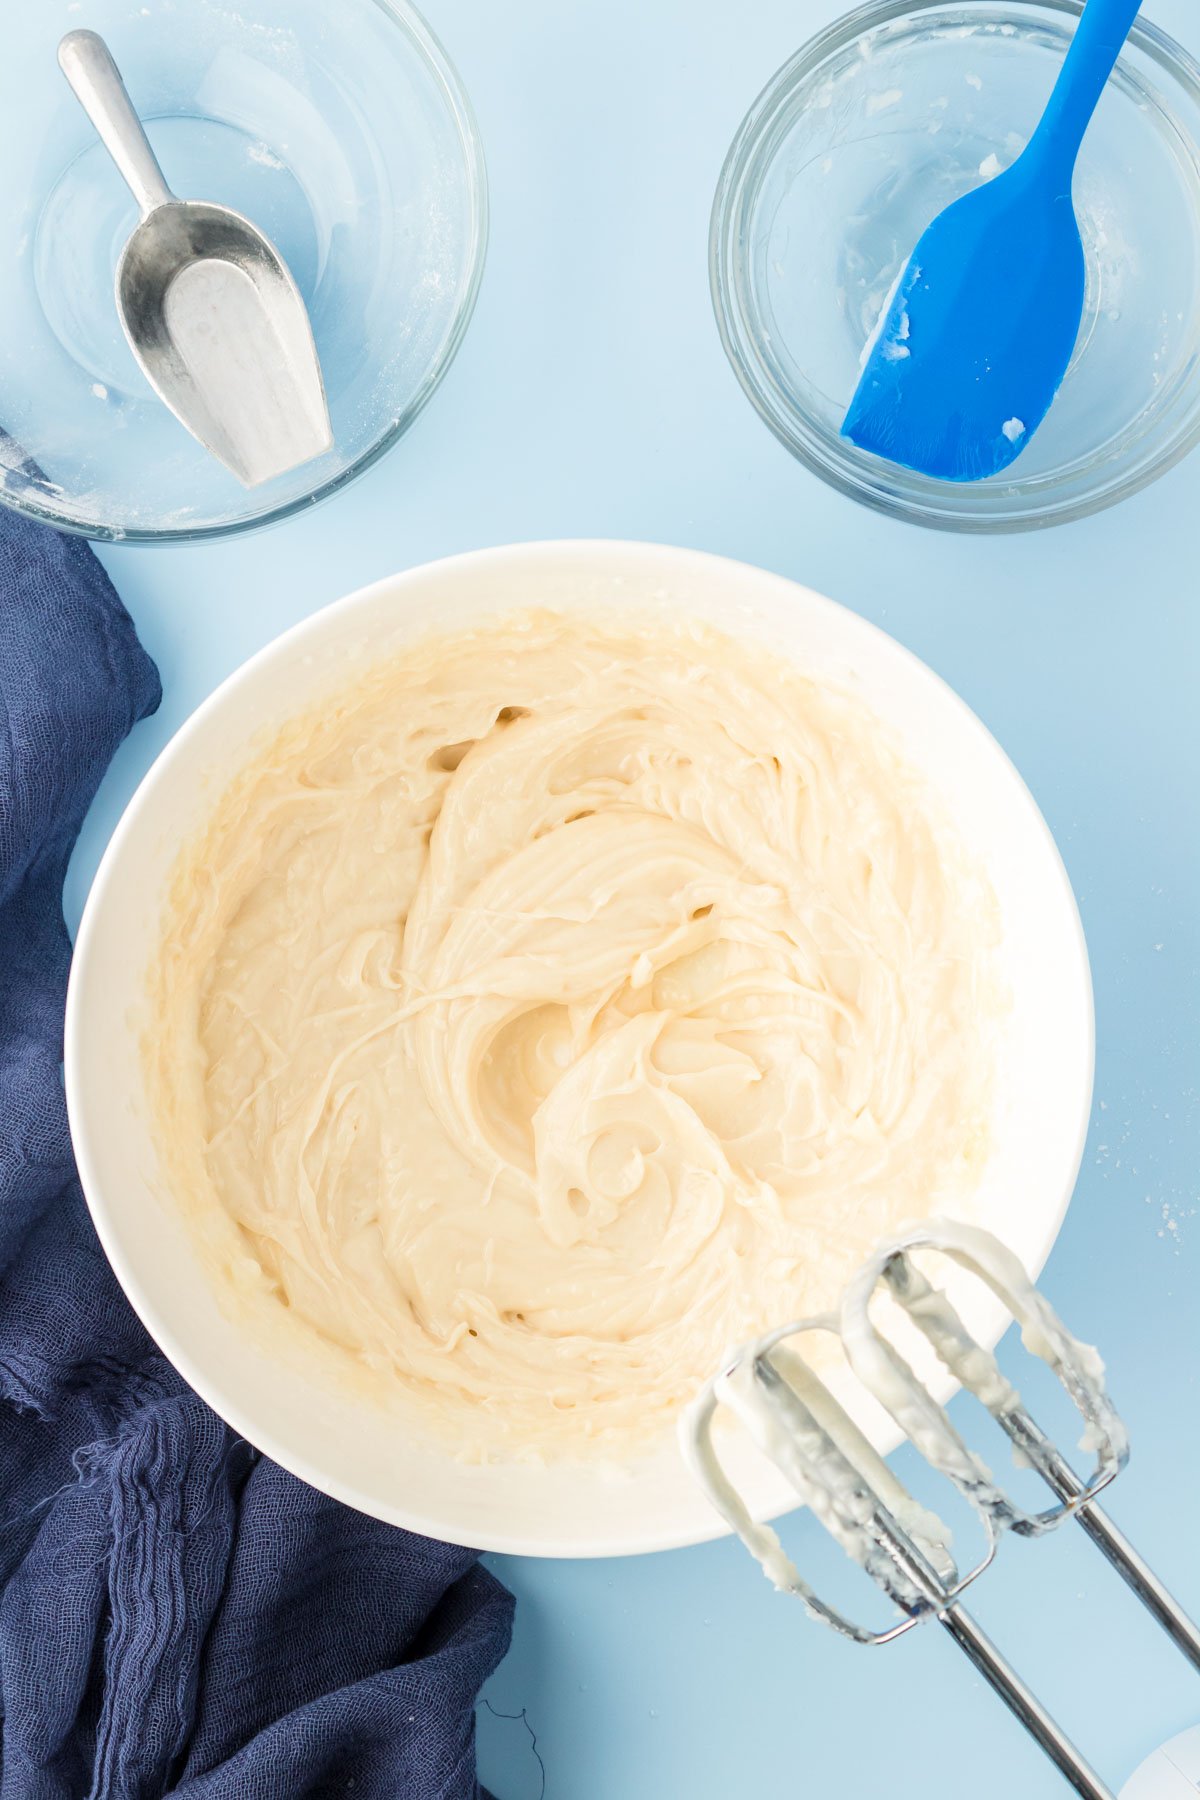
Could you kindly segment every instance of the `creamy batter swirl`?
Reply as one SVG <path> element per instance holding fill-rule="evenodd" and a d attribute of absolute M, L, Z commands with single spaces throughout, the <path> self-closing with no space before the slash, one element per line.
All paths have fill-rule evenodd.
<path fill-rule="evenodd" d="M 225 1208 L 268 1287 L 322 1337 L 403 1385 L 468 1455 L 629 1448 L 659 1432 L 732 1344 L 790 1317 L 831 1307 L 845 1278 L 884 1231 L 967 1201 L 987 1147 L 990 900 L 923 791 L 862 705 L 708 631 L 540 613 L 422 644 L 287 728 L 219 801 L 208 830 L 183 856 L 155 975 L 149 1069 L 172 1186 L 191 1208 Z"/>

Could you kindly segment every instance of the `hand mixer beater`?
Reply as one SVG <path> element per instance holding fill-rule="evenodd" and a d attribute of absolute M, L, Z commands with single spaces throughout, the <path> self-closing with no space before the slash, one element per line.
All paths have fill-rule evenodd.
<path fill-rule="evenodd" d="M 1101 1357 L 1072 1336 L 1029 1280 L 1017 1258 L 986 1231 L 949 1221 L 932 1221 L 882 1245 L 848 1285 L 839 1314 L 788 1324 L 735 1351 L 697 1397 L 681 1422 L 681 1441 L 690 1466 L 711 1500 L 780 1589 L 801 1599 L 810 1615 L 860 1644 L 888 1643 L 921 1622 L 935 1620 L 945 1628 L 1079 1795 L 1089 1800 L 1114 1800 L 1107 1787 L 960 1603 L 965 1590 L 991 1563 L 1003 1530 L 1034 1537 L 1074 1517 L 1186 1657 L 1200 1670 L 1200 1631 L 1095 1501 L 1128 1460 L 1128 1435 L 1104 1388 Z M 718 1454 L 712 1427 L 721 1408 L 729 1409 L 839 1544 L 885 1593 L 902 1616 L 884 1630 L 867 1629 L 818 1597 L 799 1574 L 769 1526 L 756 1524 Z M 884 1407 L 929 1465 L 952 1483 L 981 1519 L 985 1546 L 978 1564 L 962 1575 L 950 1553 L 948 1529 L 908 1493 L 828 1386 L 803 1359 L 792 1341 L 812 1332 L 835 1334 L 859 1383 Z M 1026 1349 L 1050 1366 L 1085 1421 L 1081 1447 L 1095 1454 L 1094 1472 L 1085 1481 L 1035 1421 L 993 1357 L 971 1336 L 950 1298 L 927 1277 L 930 1250 L 985 1283 L 1018 1321 Z M 985 1406 L 1012 1443 L 1016 1460 L 1038 1472 L 1055 1498 L 1039 1513 L 1019 1507 L 965 1442 L 911 1365 L 914 1326 L 944 1368 Z M 872 1312 L 889 1316 L 886 1333 Z"/>

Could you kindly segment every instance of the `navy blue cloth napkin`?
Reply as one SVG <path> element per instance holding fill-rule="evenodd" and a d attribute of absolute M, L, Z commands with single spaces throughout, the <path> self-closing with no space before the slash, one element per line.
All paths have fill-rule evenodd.
<path fill-rule="evenodd" d="M 94 1235 L 72 1161 L 60 1071 L 64 995 L 70 950 L 61 910 L 62 877 L 84 814 L 119 742 L 160 701 L 159 679 L 112 587 L 88 547 L 6 515 L 0 522 L 0 1733 L 0 1800 L 296 1800 L 336 1794 L 359 1800 L 475 1800 L 474 1699 L 509 1643 L 512 1598 L 466 1551 L 391 1529 L 326 1499 L 239 1443 L 162 1358 L 127 1305 Z"/>

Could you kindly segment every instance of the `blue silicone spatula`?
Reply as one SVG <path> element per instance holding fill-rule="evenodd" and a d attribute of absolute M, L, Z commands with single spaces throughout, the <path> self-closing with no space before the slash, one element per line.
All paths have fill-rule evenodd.
<path fill-rule="evenodd" d="M 1050 407 L 1067 368 L 1080 326 L 1084 293 L 1084 256 L 1071 196 L 1073 170 L 1081 141 L 1138 10 L 1137 0 L 1088 0 L 1045 111 L 1028 145 L 1010 168 L 945 209 L 924 232 L 893 289 L 841 430 L 857 445 L 893 462 L 950 482 L 982 479 L 1006 468 L 1023 449 Z"/>

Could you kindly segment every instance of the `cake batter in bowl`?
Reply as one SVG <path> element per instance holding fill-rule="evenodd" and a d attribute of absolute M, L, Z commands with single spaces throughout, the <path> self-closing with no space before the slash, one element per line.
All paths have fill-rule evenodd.
<path fill-rule="evenodd" d="M 1036 1272 L 1048 1252 L 1075 1175 L 1090 1094 L 1091 996 L 1077 916 L 1059 859 L 1027 792 L 980 724 L 925 668 L 853 615 L 774 576 L 689 552 L 621 544 L 553 544 L 484 552 L 379 583 L 298 627 L 229 680 L 182 731 L 144 782 L 102 865 L 81 931 L 68 1014 L 67 1081 L 81 1172 L 104 1244 L 148 1327 L 197 1389 L 244 1434 L 311 1483 L 395 1523 L 495 1549 L 604 1555 L 697 1540 L 716 1529 L 677 1461 L 668 1425 L 730 1339 L 829 1298 L 875 1238 L 899 1218 L 955 1205 L 999 1232 Z M 762 1471 L 750 1476 L 762 1512 L 788 1503 Z M 971 1320 L 989 1342 L 1003 1321 Z"/>

